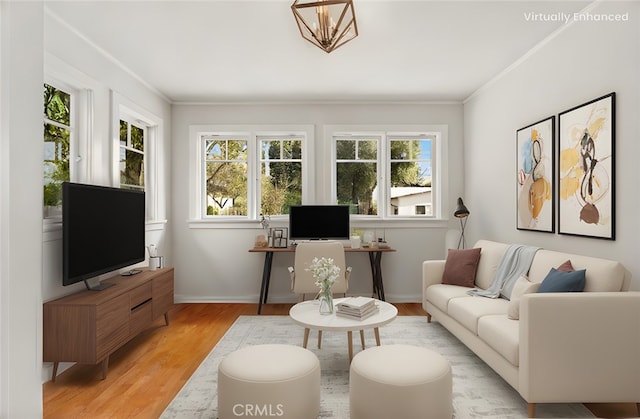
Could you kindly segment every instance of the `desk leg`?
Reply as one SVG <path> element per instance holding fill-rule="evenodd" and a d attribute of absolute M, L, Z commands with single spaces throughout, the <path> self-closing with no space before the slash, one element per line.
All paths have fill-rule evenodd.
<path fill-rule="evenodd" d="M 265 252 L 265 260 L 263 269 L 263 273 L 259 301 L 258 310 L 258 314 L 262 314 L 261 313 L 262 304 L 267 302 L 268 291 L 270 278 L 271 269 L 273 258 L 273 252 Z"/>
<path fill-rule="evenodd" d="M 384 301 L 385 300 L 382 271 L 381 264 L 382 252 L 375 252 L 375 266 L 376 276 L 375 280 L 377 284 L 378 296 L 379 300 Z"/>
<path fill-rule="evenodd" d="M 368 252 L 368 256 L 369 258 L 371 271 L 372 279 L 372 297 L 378 296 L 379 298 L 379 294 L 377 282 L 377 278 L 375 264 L 376 266 L 374 252 Z"/>

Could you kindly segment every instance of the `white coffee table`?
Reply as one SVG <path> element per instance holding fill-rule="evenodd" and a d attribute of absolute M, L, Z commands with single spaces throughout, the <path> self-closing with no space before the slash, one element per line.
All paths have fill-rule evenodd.
<path fill-rule="evenodd" d="M 379 308 L 379 312 L 363 320 L 349 318 L 338 316 L 334 313 L 328 315 L 319 313 L 319 300 L 309 300 L 294 305 L 290 310 L 289 314 L 292 320 L 305 328 L 303 342 L 303 347 L 306 348 L 307 346 L 310 329 L 319 330 L 319 345 L 320 347 L 321 331 L 347 331 L 348 343 L 349 359 L 353 359 L 353 354 L 352 331 L 360 331 L 363 349 L 364 343 L 363 331 L 366 329 L 374 329 L 376 345 L 380 347 L 379 327 L 384 325 L 395 319 L 397 315 L 397 310 L 395 306 L 383 301 L 375 300 Z M 337 304 L 344 299 L 335 299 L 333 304 Z"/>

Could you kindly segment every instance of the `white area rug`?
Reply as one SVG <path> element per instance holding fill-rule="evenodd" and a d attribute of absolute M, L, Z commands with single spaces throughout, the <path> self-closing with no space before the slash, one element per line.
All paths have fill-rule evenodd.
<path fill-rule="evenodd" d="M 380 329 L 381 344 L 403 343 L 427 347 L 438 352 L 448 359 L 452 366 L 453 378 L 453 399 L 454 417 L 459 419 L 474 418 L 509 418 L 518 419 L 527 417 L 527 404 L 513 388 L 500 378 L 497 374 L 438 323 L 428 323 L 425 316 L 401 316 Z M 268 343 L 301 345 L 303 337 L 303 328 L 294 324 L 288 316 L 241 316 L 202 363 L 164 412 L 161 418 L 217 418 L 217 367 L 225 355 L 244 346 Z M 349 419 L 348 351 L 345 332 L 323 332 L 322 349 L 317 349 L 317 337 L 313 331 L 309 340 L 309 348 L 318 356 L 321 366 L 321 409 L 319 418 L 332 418 Z M 536 410 L 536 418 L 590 418 L 595 417 L 581 404 L 538 404 Z M 372 331 L 365 331 L 367 348 L 376 344 Z M 354 333 L 354 354 L 361 350 L 358 333 Z M 400 411 L 397 418 L 403 418 Z"/>

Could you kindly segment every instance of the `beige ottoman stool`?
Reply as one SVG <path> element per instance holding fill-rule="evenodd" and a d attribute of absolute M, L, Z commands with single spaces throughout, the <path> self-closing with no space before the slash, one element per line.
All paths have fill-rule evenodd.
<path fill-rule="evenodd" d="M 320 365 L 317 356 L 309 350 L 292 345 L 266 344 L 245 347 L 228 354 L 221 362 L 218 368 L 218 419 L 250 417 L 272 417 L 296 419 L 317 418 L 320 407 Z"/>
<path fill-rule="evenodd" d="M 418 418 L 423 419 L 444 419 L 452 417 L 452 379 L 451 368 L 447 360 L 439 354 L 429 349 L 407 345 L 385 345 L 370 348 L 358 353 L 353 359 L 350 368 L 350 405 L 351 419 L 401 418 L 406 419 Z"/>

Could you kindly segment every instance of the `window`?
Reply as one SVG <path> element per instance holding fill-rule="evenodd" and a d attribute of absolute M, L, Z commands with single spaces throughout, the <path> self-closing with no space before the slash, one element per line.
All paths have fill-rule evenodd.
<path fill-rule="evenodd" d="M 403 216 L 422 215 L 433 216 L 432 205 L 432 162 L 431 158 L 433 145 L 435 138 L 433 134 L 421 135 L 388 136 L 388 142 L 390 153 L 390 169 L 389 186 L 390 190 L 388 203 L 391 207 L 390 214 Z"/>
<path fill-rule="evenodd" d="M 146 131 L 146 127 L 121 119 L 119 133 L 119 146 L 120 144 L 119 157 L 120 187 L 128 189 L 145 190 L 145 148 L 144 150 Z"/>
<path fill-rule="evenodd" d="M 223 136 L 218 138 L 214 135 L 202 137 L 204 146 L 205 174 L 206 216 L 224 215 L 247 216 L 248 186 L 248 160 L 247 139 L 234 136 Z"/>
<path fill-rule="evenodd" d="M 414 127 L 409 128 L 424 128 L 419 131 L 363 130 L 361 126 L 356 129 L 329 126 L 324 130 L 332 137 L 333 175 L 332 191 L 334 202 L 351 205 L 353 214 L 361 216 L 373 216 L 391 219 L 398 218 L 439 217 L 440 211 L 437 205 L 441 192 L 438 188 L 439 172 L 436 164 L 439 148 L 447 131 L 446 126 Z"/>
<path fill-rule="evenodd" d="M 161 117 L 149 111 L 115 91 L 111 91 L 111 137 L 113 153 L 111 153 L 111 185 L 118 185 L 122 188 L 145 191 L 147 221 L 146 226 L 147 230 L 159 230 L 164 228 L 166 211 L 163 189 L 166 179 L 162 156 L 164 149 L 164 123 Z"/>
<path fill-rule="evenodd" d="M 350 205 L 354 214 L 367 215 L 378 215 L 378 199 L 377 188 L 379 151 L 380 136 L 345 137 L 337 136 L 335 140 L 336 158 L 336 182 L 337 204 Z"/>
<path fill-rule="evenodd" d="M 62 202 L 62 183 L 71 180 L 72 161 L 70 157 L 74 136 L 74 128 L 75 120 L 72 110 L 72 101 L 76 99 L 72 94 L 70 89 L 66 88 L 62 89 L 45 83 L 43 96 L 44 136 L 44 199 L 45 217 L 59 216 Z"/>
<path fill-rule="evenodd" d="M 300 205 L 302 201 L 302 149 L 303 139 L 298 136 L 288 138 L 260 136 L 259 141 L 261 154 L 260 159 L 260 172 L 261 176 L 260 191 L 260 214 L 275 215 L 288 214 L 291 205 Z"/>
<path fill-rule="evenodd" d="M 197 177 L 194 182 L 191 217 L 195 220 L 238 221 L 258 221 L 261 214 L 268 215 L 273 219 L 288 214 L 290 206 L 302 204 L 313 191 L 313 185 L 308 174 L 312 165 L 308 157 L 313 130 L 312 126 L 286 126 L 282 127 L 270 126 L 191 126 L 191 133 L 196 145 L 191 156 Z"/>

